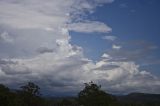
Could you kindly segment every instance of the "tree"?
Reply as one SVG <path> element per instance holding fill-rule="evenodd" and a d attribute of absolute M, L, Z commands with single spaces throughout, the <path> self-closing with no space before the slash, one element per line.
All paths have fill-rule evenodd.
<path fill-rule="evenodd" d="M 0 104 L 4 104 L 2 105 L 7 106 L 10 98 L 9 88 L 5 87 L 4 85 L 0 84 Z"/>
<path fill-rule="evenodd" d="M 39 86 L 35 84 L 32 82 L 28 82 L 28 84 L 23 86 L 21 86 L 23 92 L 25 92 L 33 96 L 39 96 L 40 94 L 39 90 L 40 90 Z"/>
<path fill-rule="evenodd" d="M 64 106 L 71 106 L 72 104 L 72 102 L 71 101 L 67 99 L 63 99 L 61 102 L 61 105 Z"/>
<path fill-rule="evenodd" d="M 21 106 L 17 104 L 20 104 L 18 103 L 19 101 L 17 98 L 16 94 L 13 92 L 7 87 L 2 84 L 0 84 L 0 105 L 7 106 Z"/>
<path fill-rule="evenodd" d="M 94 82 L 88 82 L 90 83 L 85 83 L 85 88 L 81 91 L 79 92 L 78 97 L 78 101 L 80 105 L 89 106 L 111 106 L 115 104 L 116 103 L 116 99 L 111 95 L 106 93 L 100 89 L 102 87 L 100 86 L 99 86 L 93 83 Z"/>
<path fill-rule="evenodd" d="M 41 97 L 40 96 L 40 91 L 38 90 L 40 90 L 39 86 L 35 84 L 32 82 L 28 82 L 26 85 L 22 86 L 21 85 L 22 92 L 21 90 L 21 95 L 20 95 L 22 98 L 23 102 L 23 106 L 42 106 L 42 102 L 43 102 Z"/>

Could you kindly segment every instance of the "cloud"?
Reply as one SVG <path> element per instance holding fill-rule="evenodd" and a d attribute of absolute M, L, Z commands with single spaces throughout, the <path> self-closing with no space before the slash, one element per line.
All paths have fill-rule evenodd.
<path fill-rule="evenodd" d="M 42 53 L 52 53 L 53 51 L 54 50 L 46 47 L 41 47 L 37 49 L 37 52 Z"/>
<path fill-rule="evenodd" d="M 111 59 L 111 56 L 105 53 L 100 57 L 107 59 Z"/>
<path fill-rule="evenodd" d="M 109 62 L 106 60 L 102 60 L 97 63 L 98 67 L 96 68 L 97 72 L 97 76 L 98 74 L 100 78 L 99 81 L 100 82 L 105 85 L 105 84 L 110 85 L 107 87 L 105 86 L 104 89 L 107 89 L 112 92 L 114 91 L 116 93 L 121 93 L 138 92 L 144 92 L 157 93 L 155 92 L 160 86 L 160 79 L 155 76 L 154 76 L 150 73 L 144 70 L 139 71 L 139 65 L 137 65 L 133 62 Z M 105 66 L 109 66 L 110 67 L 105 67 Z M 103 63 L 103 64 L 100 63 L 104 62 Z M 146 88 L 147 86 L 147 90 Z M 102 65 L 99 65 L 100 64 Z"/>
<path fill-rule="evenodd" d="M 72 0 L 74 1 L 74 5 L 71 7 L 75 9 L 74 10 L 73 9 L 71 14 L 70 14 L 73 20 L 73 21 L 77 22 L 78 21 L 82 21 L 84 16 L 85 16 L 86 13 L 93 13 L 95 8 L 99 6 L 103 6 L 105 4 L 111 3 L 115 1 L 113 0 L 91 0 L 93 1 L 87 0 L 74 0 L 76 1 Z"/>
<path fill-rule="evenodd" d="M 94 81 L 99 83 L 102 84 L 103 88 L 104 89 L 110 92 L 116 91 L 116 93 L 127 93 L 132 91 L 147 92 L 154 93 L 158 93 L 160 92 L 156 89 L 160 87 L 159 79 L 155 76 L 148 72 L 143 70 L 141 72 L 139 69 L 139 65 L 137 65 L 133 62 L 110 62 L 107 60 L 105 58 L 95 63 L 92 61 L 85 59 L 78 55 L 78 56 L 67 54 L 65 54 L 70 56 L 63 56 L 59 53 L 54 54 L 54 55 L 50 53 L 42 54 L 34 58 L 28 59 L 19 59 L 5 60 L 5 62 L 1 62 L 1 69 L 0 73 L 4 73 L 0 75 L 3 79 L 9 78 L 6 80 L 1 80 L 1 82 L 8 84 L 12 84 L 15 80 L 20 82 L 18 83 L 23 83 L 31 80 L 32 81 L 36 82 L 42 87 L 43 91 L 44 89 L 55 94 L 55 92 L 63 93 L 72 91 L 73 94 L 77 92 L 81 89 L 83 83 L 85 82 Z M 152 84 L 152 86 L 149 85 Z"/>
<path fill-rule="evenodd" d="M 0 35 L 0 43 L 12 43 L 13 41 L 13 40 L 9 35 L 7 32 L 2 32 Z"/>
<path fill-rule="evenodd" d="M 118 50 L 122 48 L 121 46 L 113 44 L 112 47 L 112 49 Z"/>
<path fill-rule="evenodd" d="M 30 0 L 22 2 L 15 0 L 14 2 L 11 0 L 1 0 L 1 5 L 0 14 L 1 12 L 0 19 L 0 24 L 5 24 L 15 28 L 23 29 L 26 28 L 34 28 L 47 29 L 51 28 L 54 29 L 58 27 L 55 27 L 55 24 L 60 27 L 59 25 L 63 23 L 63 24 L 68 20 L 68 16 L 65 14 L 69 12 L 69 8 L 68 6 L 72 5 L 72 1 L 71 0 L 66 2 L 67 3 L 63 3 L 62 4 L 63 0 L 58 0 L 60 1 L 55 3 L 55 1 L 53 0 L 48 0 L 45 2 L 36 0 L 34 1 Z"/>
<path fill-rule="evenodd" d="M 126 3 L 122 3 L 118 6 L 121 8 L 128 8 L 128 4 Z"/>
<path fill-rule="evenodd" d="M 154 59 L 154 62 L 153 59 L 155 57 L 153 57 L 150 55 L 158 49 L 158 47 L 156 45 L 147 41 L 143 41 L 139 40 L 139 41 L 122 42 L 118 42 L 120 43 L 118 44 L 123 46 L 121 48 L 117 50 L 112 48 L 112 49 L 107 51 L 107 54 L 111 56 L 113 60 L 118 61 L 141 61 L 143 63 L 149 62 L 150 64 L 152 61 L 154 63 L 156 59 Z"/>
<path fill-rule="evenodd" d="M 54 55 L 50 53 L 48 55 L 47 53 L 38 56 L 34 58 L 28 59 L 19 59 L 5 60 L 5 63 L 1 63 L 1 70 L 0 72 L 4 74 L 2 75 L 1 73 L 0 77 L 4 76 L 5 78 L 9 77 L 9 79 L 0 81 L 1 83 L 10 84 L 14 83 L 15 79 L 17 81 L 19 81 L 19 83 L 23 83 L 29 81 L 38 82 L 38 83 L 42 88 L 44 90 L 49 91 L 53 93 L 58 92 L 68 92 L 72 90 L 77 84 L 78 86 L 82 84 L 86 81 L 90 81 L 90 79 L 88 80 L 88 76 L 87 76 L 89 72 L 85 71 L 84 70 L 84 64 L 88 64 L 88 62 L 87 60 L 83 60 L 79 55 L 79 57 L 74 55 L 71 56 L 71 54 L 61 55 L 63 53 L 58 53 L 54 54 Z M 60 88 L 56 91 L 54 91 L 54 88 Z M 66 88 L 69 86 L 71 86 L 70 88 Z M 73 89 L 77 91 L 79 89 Z M 9 63 L 11 62 L 15 64 L 13 64 Z M 56 85 L 55 83 L 56 81 Z"/>
<path fill-rule="evenodd" d="M 101 39 L 103 39 L 111 41 L 114 41 L 118 38 L 115 36 L 105 36 Z"/>
<path fill-rule="evenodd" d="M 81 88 L 84 82 L 94 81 L 101 83 L 105 90 L 121 92 L 127 92 L 135 90 L 146 92 L 152 92 L 159 93 L 158 89 L 160 85 L 158 78 L 150 73 L 146 71 L 140 70 L 138 65 L 131 61 L 126 62 L 122 61 L 116 62 L 110 61 L 115 57 L 109 53 L 103 54 L 102 59 L 96 62 L 85 57 L 83 53 L 83 48 L 76 45 L 70 44 L 71 36 L 69 35 L 69 31 L 73 31 L 87 33 L 91 33 L 95 32 L 102 33 L 109 33 L 112 29 L 102 22 L 96 21 L 84 20 L 83 16 L 88 14 L 88 12 L 93 12 L 97 6 L 101 6 L 106 3 L 110 3 L 114 1 L 112 0 L 45 0 L 22 0 L 24 1 L 16 0 L 0 0 L 0 31 L 2 32 L 0 35 L 0 51 L 0 83 L 3 83 L 13 87 L 13 85 L 17 87 L 29 81 L 35 82 L 41 87 L 44 92 L 47 91 L 51 94 L 62 93 L 62 94 L 66 93 L 71 94 L 77 93 Z M 13 41 L 11 44 L 5 43 Z M 145 87 L 148 87 L 147 91 L 146 91 Z M 115 50 L 120 52 L 121 50 Z M 79 19 L 79 21 L 74 19 Z"/>
<path fill-rule="evenodd" d="M 69 30 L 72 31 L 78 32 L 89 33 L 99 32 L 103 33 L 107 33 L 112 31 L 112 29 L 110 27 L 103 23 L 96 21 L 85 21 L 87 22 L 83 22 L 73 23 L 69 25 Z"/>

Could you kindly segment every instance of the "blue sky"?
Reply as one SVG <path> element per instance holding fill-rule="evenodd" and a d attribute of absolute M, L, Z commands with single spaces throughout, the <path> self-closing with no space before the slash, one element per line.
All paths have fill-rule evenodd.
<path fill-rule="evenodd" d="M 87 57 L 96 61 L 100 59 L 102 54 L 112 47 L 113 42 L 110 42 L 103 39 L 102 38 L 107 35 L 115 36 L 117 37 L 117 41 L 113 43 L 121 44 L 126 43 L 128 43 L 125 45 L 131 46 L 135 46 L 133 42 L 137 43 L 138 42 L 145 42 L 157 47 L 158 48 L 147 54 L 147 56 L 151 56 L 154 58 L 150 61 L 155 61 L 153 60 L 159 61 L 160 59 L 160 55 L 159 57 L 160 52 L 159 48 L 160 44 L 159 39 L 160 41 L 160 36 L 159 38 L 160 33 L 159 29 L 160 25 L 160 20 L 159 22 L 160 16 L 160 11 L 159 13 L 160 7 L 159 8 L 160 1 L 158 0 L 115 0 L 114 3 L 113 3 L 109 5 L 105 5 L 101 7 L 98 7 L 93 14 L 88 15 L 86 18 L 90 20 L 97 20 L 102 22 L 108 25 L 112 28 L 112 32 L 107 34 L 105 33 L 96 33 L 88 34 L 71 32 L 72 40 L 71 42 L 78 45 L 82 46 L 85 50 L 84 52 Z M 157 75 L 160 75 L 159 70 L 159 62 L 157 64 L 153 64 L 148 66 L 144 66 L 142 65 L 142 68 L 150 70 L 153 70 L 150 72 L 152 72 Z M 145 58 L 144 60 L 142 59 L 143 61 L 140 61 L 139 64 L 143 64 L 143 62 L 145 62 Z M 132 42 L 133 44 L 129 44 L 129 42 Z M 91 35 L 92 37 L 89 36 Z M 137 46 L 136 44 L 135 47 Z"/>
<path fill-rule="evenodd" d="M 126 94 L 131 92 L 160 93 L 160 71 L 159 73 L 160 55 L 159 31 L 160 23 L 159 0 L 44 0 L 0 0 L 0 83 L 4 84 L 12 88 L 16 88 L 30 81 L 34 82 L 40 86 L 43 93 L 44 94 L 48 93 L 53 96 L 66 95 L 75 95 L 84 87 L 83 83 L 93 81 L 98 84 L 102 85 L 102 89 L 110 93 L 119 94 Z"/>

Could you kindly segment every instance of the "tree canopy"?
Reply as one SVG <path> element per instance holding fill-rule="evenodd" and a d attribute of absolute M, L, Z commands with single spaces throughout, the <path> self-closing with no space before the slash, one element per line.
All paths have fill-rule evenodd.
<path fill-rule="evenodd" d="M 92 82 L 86 83 L 85 84 L 84 89 L 83 89 L 78 93 L 78 97 L 74 97 L 56 98 L 46 98 L 41 96 L 40 93 L 40 87 L 34 83 L 32 82 L 28 82 L 27 84 L 20 87 L 22 89 L 18 90 L 12 90 L 2 84 L 0 84 L 0 106 L 160 106 L 159 97 L 159 95 L 147 95 L 152 98 L 150 98 L 148 101 L 148 98 L 144 101 L 142 97 L 143 96 L 138 97 L 137 95 L 135 100 L 135 97 L 134 95 L 130 95 L 122 97 L 115 97 L 112 95 L 107 93 L 100 88 L 102 87 Z M 136 99 L 140 99 L 140 102 L 138 101 Z"/>
<path fill-rule="evenodd" d="M 40 88 L 40 87 L 32 82 L 28 82 L 28 84 L 27 85 L 21 86 L 22 91 L 23 91 L 31 95 L 35 96 L 39 96 L 40 94 L 40 90 L 39 92 Z"/>
<path fill-rule="evenodd" d="M 106 93 L 102 90 L 101 91 L 101 86 L 99 86 L 93 83 L 94 82 L 88 82 L 90 83 L 85 83 L 85 86 L 83 90 L 79 92 L 78 97 L 78 101 L 81 105 L 88 106 L 107 106 L 111 104 L 116 103 L 116 99 L 111 95 Z"/>

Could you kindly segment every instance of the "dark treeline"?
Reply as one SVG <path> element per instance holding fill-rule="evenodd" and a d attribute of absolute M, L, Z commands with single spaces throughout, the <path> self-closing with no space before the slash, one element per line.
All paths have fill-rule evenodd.
<path fill-rule="evenodd" d="M 39 86 L 31 82 L 29 82 L 25 85 L 20 87 L 22 89 L 18 90 L 11 90 L 7 87 L 1 84 L 0 85 L 0 106 L 160 106 L 160 98 L 158 97 L 159 99 L 152 97 L 150 99 L 154 98 L 153 101 L 147 100 L 148 98 L 144 101 L 142 96 L 145 96 L 146 98 L 146 95 L 141 95 L 140 98 L 138 94 L 123 96 L 114 96 L 103 91 L 100 86 L 97 85 L 92 82 L 88 83 L 85 83 L 85 85 L 84 89 L 79 92 L 77 97 L 67 98 L 48 98 L 41 96 Z"/>

